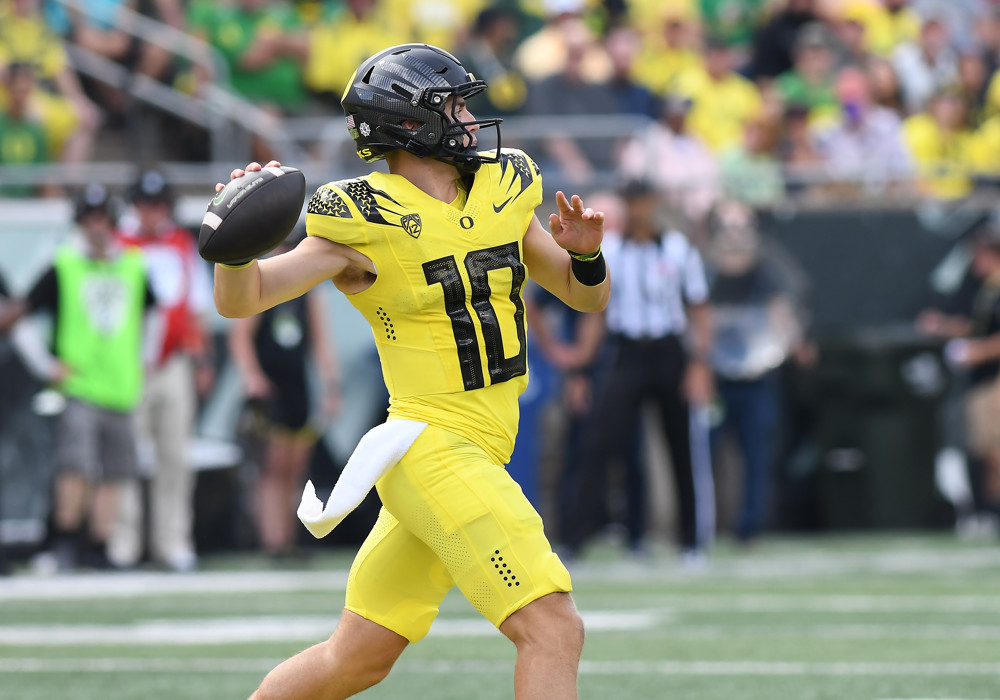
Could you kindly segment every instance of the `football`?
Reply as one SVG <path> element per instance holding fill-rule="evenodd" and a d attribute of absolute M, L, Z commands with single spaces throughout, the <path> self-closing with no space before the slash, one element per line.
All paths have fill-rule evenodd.
<path fill-rule="evenodd" d="M 201 225 L 198 240 L 199 254 L 208 261 L 237 265 L 245 263 L 272 250 L 283 241 L 294 228 L 300 217 L 305 199 L 306 183 L 303 173 L 297 168 L 283 167 L 266 167 L 232 180 L 209 203 Z"/>

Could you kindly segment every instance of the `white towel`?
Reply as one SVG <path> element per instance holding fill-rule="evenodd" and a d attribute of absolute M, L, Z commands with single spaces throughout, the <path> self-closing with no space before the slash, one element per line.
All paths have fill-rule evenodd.
<path fill-rule="evenodd" d="M 316 538 L 325 537 L 351 512 L 361 503 L 379 479 L 400 460 L 427 425 L 423 422 L 403 419 L 392 419 L 368 431 L 360 440 L 338 479 L 325 506 L 319 498 L 311 481 L 306 483 L 297 512 L 298 518 Z"/>

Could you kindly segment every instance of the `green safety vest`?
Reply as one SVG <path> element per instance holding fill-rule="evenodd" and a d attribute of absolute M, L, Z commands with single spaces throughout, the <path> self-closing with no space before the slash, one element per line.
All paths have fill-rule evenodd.
<path fill-rule="evenodd" d="M 59 294 L 56 324 L 56 355 L 71 371 L 63 386 L 65 393 L 84 402 L 115 411 L 131 411 L 140 399 L 143 382 L 143 325 L 146 295 L 146 273 L 141 251 L 127 250 L 111 260 L 92 259 L 69 246 L 61 246 L 56 254 L 55 263 Z"/>

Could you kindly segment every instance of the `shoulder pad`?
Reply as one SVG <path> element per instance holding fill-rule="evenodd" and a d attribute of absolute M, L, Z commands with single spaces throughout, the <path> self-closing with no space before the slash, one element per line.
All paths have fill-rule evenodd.
<path fill-rule="evenodd" d="M 308 202 L 307 210 L 307 214 L 316 214 L 327 216 L 342 218 L 351 218 L 352 216 L 343 196 L 338 190 L 329 185 L 325 185 L 318 188 Z"/>
<path fill-rule="evenodd" d="M 336 195 L 338 207 L 343 207 L 345 213 L 329 214 L 348 218 L 352 216 L 345 202 L 350 201 L 365 220 L 370 223 L 385 225 L 398 225 L 393 222 L 400 216 L 400 205 L 393 197 L 386 192 L 375 188 L 364 178 L 354 178 L 334 182 L 317 191 L 317 196 L 325 190 Z M 313 204 L 311 200 L 309 211 L 313 212 Z M 327 213 L 322 210 L 314 213 Z"/>

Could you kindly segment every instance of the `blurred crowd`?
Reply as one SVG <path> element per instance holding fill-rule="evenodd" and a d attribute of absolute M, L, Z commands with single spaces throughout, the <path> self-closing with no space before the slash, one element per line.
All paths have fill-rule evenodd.
<path fill-rule="evenodd" d="M 0 164 L 92 160 L 100 136 L 134 122 L 137 106 L 128 91 L 130 81 L 148 78 L 195 97 L 210 84 L 223 84 L 277 120 L 333 114 L 353 68 L 379 48 L 408 41 L 432 42 L 453 52 L 491 88 L 474 108 L 486 115 L 549 117 L 555 125 L 537 157 L 575 186 L 589 186 L 608 173 L 653 179 L 691 219 L 700 219 L 722 194 L 765 206 L 789 193 L 836 199 L 861 194 L 958 198 L 995 183 L 1000 151 L 1000 7 L 990 0 L 599 0 L 297 0 L 126 0 L 120 1 L 0 0 Z M 205 141 L 187 124 L 168 133 L 170 158 L 207 159 Z M 79 69 L 95 55 L 124 69 L 131 79 L 112 86 Z M 248 155 L 261 160 L 281 154 L 276 142 L 256 133 Z M 206 43 L 216 61 L 189 48 L 175 53 L 177 30 Z M 616 127 L 612 120 L 596 121 L 589 132 L 576 117 L 620 117 L 635 117 Z M 148 130 L 169 128 L 161 121 L 141 125 Z"/>

